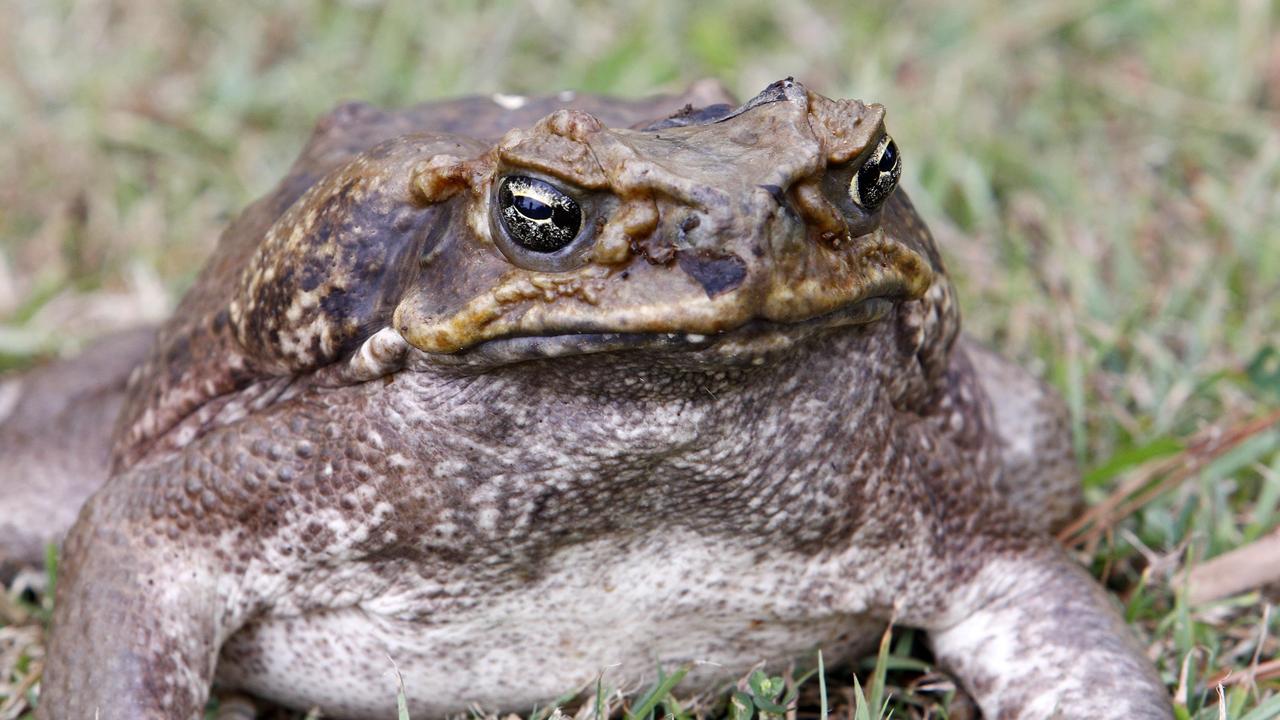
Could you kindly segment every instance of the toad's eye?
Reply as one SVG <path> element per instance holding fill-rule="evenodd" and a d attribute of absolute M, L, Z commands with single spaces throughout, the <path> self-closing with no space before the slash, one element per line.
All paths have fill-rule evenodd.
<path fill-rule="evenodd" d="M 582 211 L 575 200 L 549 183 L 532 177 L 513 175 L 502 179 L 498 194 L 499 212 L 503 228 L 513 241 L 527 250 L 540 253 L 553 253 L 569 245 L 577 235 L 582 225 Z"/>
<path fill-rule="evenodd" d="M 850 183 L 849 193 L 854 203 L 869 213 L 875 211 L 884 203 L 895 188 L 901 173 L 901 158 L 895 142 L 888 135 L 884 135 L 874 150 L 854 175 Z"/>

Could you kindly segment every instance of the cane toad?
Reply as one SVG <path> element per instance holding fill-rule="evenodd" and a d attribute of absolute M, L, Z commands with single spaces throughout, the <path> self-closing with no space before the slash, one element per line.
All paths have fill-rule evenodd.
<path fill-rule="evenodd" d="M 786 79 L 739 107 L 708 84 L 681 96 L 627 102 L 586 96 L 468 98 L 393 112 L 346 104 L 322 120 L 288 177 L 231 224 L 195 286 L 132 374 L 111 446 L 109 478 L 87 503 L 66 541 L 38 718 L 199 718 L 213 683 L 334 717 L 393 717 L 396 699 L 391 660 L 403 675 L 414 718 L 465 712 L 473 702 L 491 710 L 527 710 L 604 676 L 615 687 L 692 660 L 684 688 L 715 687 L 763 660 L 778 664 L 823 650 L 829 660 L 861 651 L 891 621 L 925 630 L 937 656 L 992 718 L 1171 718 L 1165 690 L 1104 592 L 1048 536 L 1080 502 L 1059 401 L 1029 376 L 962 336 L 952 287 L 929 233 L 898 184 L 905 154 L 886 131 L 882 106 L 826 98 Z"/>

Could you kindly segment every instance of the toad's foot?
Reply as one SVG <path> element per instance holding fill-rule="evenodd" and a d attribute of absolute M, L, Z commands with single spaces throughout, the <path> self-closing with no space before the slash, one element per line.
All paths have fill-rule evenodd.
<path fill-rule="evenodd" d="M 988 562 L 970 586 L 973 605 L 958 623 L 930 633 L 937 657 L 956 674 L 978 702 L 985 717 L 1003 720 L 1035 720 L 1057 718 L 1164 720 L 1174 717 L 1164 687 L 1105 592 L 1057 547 L 1043 546 L 1021 557 L 997 557 Z"/>

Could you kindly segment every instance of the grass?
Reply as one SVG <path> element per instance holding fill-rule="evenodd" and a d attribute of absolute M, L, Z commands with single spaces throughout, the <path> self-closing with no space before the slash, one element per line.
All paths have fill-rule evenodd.
<path fill-rule="evenodd" d="M 187 285 L 227 219 L 280 178 L 317 116 L 344 97 L 394 105 L 469 92 L 535 92 L 571 88 L 628 95 L 671 89 L 710 74 L 746 97 L 780 76 L 794 75 L 829 95 L 880 101 L 906 159 L 904 184 L 933 228 L 960 288 L 966 326 L 1057 384 L 1069 402 L 1089 500 L 1103 508 L 1064 539 L 1123 602 L 1186 719 L 1280 717 L 1280 647 L 1272 587 L 1198 605 L 1187 602 L 1182 571 L 1274 531 L 1280 516 L 1280 429 L 1266 419 L 1280 401 L 1280 3 L 1068 0 L 1052 3 L 928 0 L 879 4 L 706 0 L 489 3 L 343 2 L 201 3 L 190 0 L 15 0 L 0 5 L 0 306 L 0 370 L 76 349 L 96 332 L 162 317 Z M 920 664 L 918 638 L 904 631 L 892 639 L 882 688 L 865 672 L 872 695 L 882 692 L 894 717 L 946 717 L 947 681 Z M 7 610 L 8 626 L 0 629 L 0 659 L 14 657 L 0 693 L 23 693 L 39 640 Z M 846 672 L 828 677 L 834 700 L 855 687 Z M 857 703 L 839 701 L 834 710 L 861 718 Z M 24 700 L 9 699 L 0 716 L 22 712 Z"/>

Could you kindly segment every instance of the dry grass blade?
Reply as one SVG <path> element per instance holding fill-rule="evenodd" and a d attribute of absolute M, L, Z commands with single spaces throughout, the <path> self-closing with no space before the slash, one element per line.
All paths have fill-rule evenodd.
<path fill-rule="evenodd" d="M 18 684 L 13 688 L 13 692 L 0 708 L 0 719 L 9 720 L 21 717 L 29 709 L 26 698 L 28 693 L 40 679 L 42 672 L 42 664 L 37 663 L 32 665 L 29 671 L 23 676 Z"/>
<path fill-rule="evenodd" d="M 1136 473 L 1117 488 L 1106 500 L 1091 508 L 1059 533 L 1058 540 L 1068 547 L 1088 545 L 1112 530 L 1115 524 L 1131 515 L 1156 498 L 1191 478 L 1211 462 L 1246 441 L 1280 422 L 1280 410 L 1223 430 L 1216 425 L 1200 433 L 1185 450 L 1170 458 L 1163 459 Z M 1155 478 L 1161 478 L 1158 482 L 1152 483 Z"/>
<path fill-rule="evenodd" d="M 1229 671 L 1222 672 L 1209 681 L 1210 685 L 1220 684 L 1228 686 L 1237 685 L 1280 678 L 1280 658 L 1260 663 L 1249 673 L 1240 673 Z"/>
<path fill-rule="evenodd" d="M 6 674 L 0 678 L 0 720 L 14 720 L 21 717 L 31 709 L 28 704 L 28 694 L 41 677 L 43 665 L 38 649 L 42 641 L 42 629 L 37 625 L 16 625 L 0 628 L 0 667 L 6 668 Z M 30 657 L 30 661 L 24 670 L 18 670 L 19 658 L 24 656 Z"/>
<path fill-rule="evenodd" d="M 1234 595 L 1280 579 L 1280 530 L 1196 566 L 1187 573 L 1188 601 L 1194 605 Z"/>

